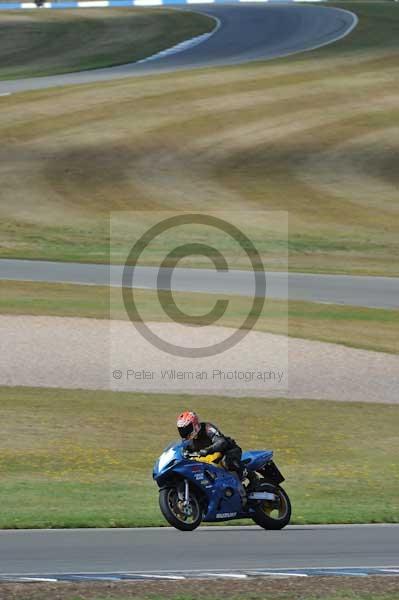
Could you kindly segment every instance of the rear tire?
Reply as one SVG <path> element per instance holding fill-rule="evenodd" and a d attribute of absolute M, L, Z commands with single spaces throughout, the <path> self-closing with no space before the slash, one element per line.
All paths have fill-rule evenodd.
<path fill-rule="evenodd" d="M 273 493 L 279 496 L 279 507 L 275 506 L 271 501 L 266 501 L 258 504 L 255 508 L 255 514 L 253 517 L 254 522 L 264 529 L 273 530 L 280 530 L 286 526 L 289 522 L 291 517 L 291 505 L 289 497 L 283 488 L 279 486 L 273 486 Z M 270 489 L 270 484 L 267 485 Z"/>
<path fill-rule="evenodd" d="M 200 503 L 198 498 L 194 492 L 190 489 L 190 504 L 188 513 L 185 513 L 181 502 L 179 499 L 177 490 L 175 487 L 160 489 L 159 500 L 160 509 L 163 515 L 170 525 L 181 531 L 192 531 L 198 527 L 202 520 L 202 512 Z"/>

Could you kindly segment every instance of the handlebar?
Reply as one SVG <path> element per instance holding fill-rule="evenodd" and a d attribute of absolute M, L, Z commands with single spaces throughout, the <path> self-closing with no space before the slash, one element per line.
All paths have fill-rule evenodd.
<path fill-rule="evenodd" d="M 183 454 L 185 458 L 199 458 L 200 456 L 200 454 L 196 452 L 190 452 L 186 450 L 185 450 Z"/>

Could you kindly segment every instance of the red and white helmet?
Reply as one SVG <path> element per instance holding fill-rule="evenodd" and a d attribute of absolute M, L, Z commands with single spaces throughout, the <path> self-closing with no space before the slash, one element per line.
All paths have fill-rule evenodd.
<path fill-rule="evenodd" d="M 177 423 L 177 427 L 180 435 L 183 440 L 190 440 L 196 437 L 200 430 L 200 422 L 196 412 L 186 411 L 178 416 Z"/>

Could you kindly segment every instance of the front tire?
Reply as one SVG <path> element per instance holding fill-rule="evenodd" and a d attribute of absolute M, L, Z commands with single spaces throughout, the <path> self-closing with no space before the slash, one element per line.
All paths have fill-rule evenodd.
<path fill-rule="evenodd" d="M 159 499 L 160 508 L 163 515 L 170 525 L 181 531 L 192 531 L 198 527 L 202 520 L 202 512 L 200 503 L 198 498 L 194 492 L 190 490 L 190 505 L 185 509 L 182 502 L 179 498 L 177 489 L 175 487 L 171 487 L 160 490 Z"/>
<path fill-rule="evenodd" d="M 291 503 L 287 494 L 283 488 L 279 486 L 273 486 L 273 493 L 279 497 L 277 502 L 265 501 L 258 504 L 255 508 L 255 513 L 253 517 L 254 522 L 264 529 L 273 530 L 280 530 L 286 526 L 289 522 L 291 517 Z"/>

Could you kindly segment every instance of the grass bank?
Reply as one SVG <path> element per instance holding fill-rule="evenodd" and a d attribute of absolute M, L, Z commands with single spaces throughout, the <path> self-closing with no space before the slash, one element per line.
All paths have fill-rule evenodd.
<path fill-rule="evenodd" d="M 147 77 L 104 84 L 34 92 L 0 98 L 0 133 L 3 143 L 0 153 L 1 200 L 0 249 L 1 256 L 101 262 L 107 261 L 109 249 L 109 210 L 216 210 L 246 210 L 250 220 L 252 209 L 289 211 L 289 265 L 291 270 L 399 275 L 399 209 L 397 201 L 398 174 L 397 165 L 399 118 L 399 12 L 396 2 L 348 2 L 343 4 L 360 15 L 360 24 L 349 37 L 329 47 L 275 61 Z M 284 237 L 264 237 L 263 257 L 269 268 L 285 268 L 286 261 Z M 122 235 L 114 241 L 117 250 L 130 240 Z"/>
<path fill-rule="evenodd" d="M 244 448 L 274 448 L 276 461 L 287 478 L 286 488 L 293 500 L 293 523 L 397 522 L 399 511 L 397 491 L 399 482 L 397 464 L 398 446 L 399 407 L 394 405 L 350 404 L 319 401 L 179 397 L 106 392 L 68 391 L 56 389 L 0 388 L 0 470 L 2 475 L 0 524 L 2 528 L 42 527 L 129 526 L 164 525 L 157 503 L 157 491 L 151 479 L 152 465 L 164 446 L 175 437 L 175 415 L 188 405 L 204 417 L 219 424 L 222 430 L 238 439 Z"/>
<path fill-rule="evenodd" d="M 264 310 L 255 326 L 256 330 L 275 333 L 287 334 L 293 337 L 331 342 L 371 350 L 394 353 L 399 353 L 399 341 L 397 333 L 399 326 L 399 311 L 324 304 L 296 301 L 283 301 L 267 299 Z M 109 290 L 105 287 L 6 281 L 0 281 L 0 314 L 16 314 L 70 317 L 85 317 L 101 319 L 127 319 L 119 289 L 111 289 L 111 315 Z M 188 315 L 204 314 L 214 306 L 216 296 L 209 294 L 175 293 L 174 298 L 180 309 Z M 160 307 L 156 292 L 144 290 L 137 290 L 135 297 L 140 314 L 147 321 L 164 321 L 169 319 Z M 230 296 L 228 310 L 216 324 L 233 327 L 239 326 L 251 310 L 251 299 L 238 296 Z"/>
<path fill-rule="evenodd" d="M 187 12 L 159 9 L 113 8 L 104 10 L 95 9 L 81 10 L 52 10 L 1 12 L 0 17 L 0 80 L 49 75 L 118 65 L 139 60 L 185 40 L 214 29 L 215 21 L 205 16 Z"/>

